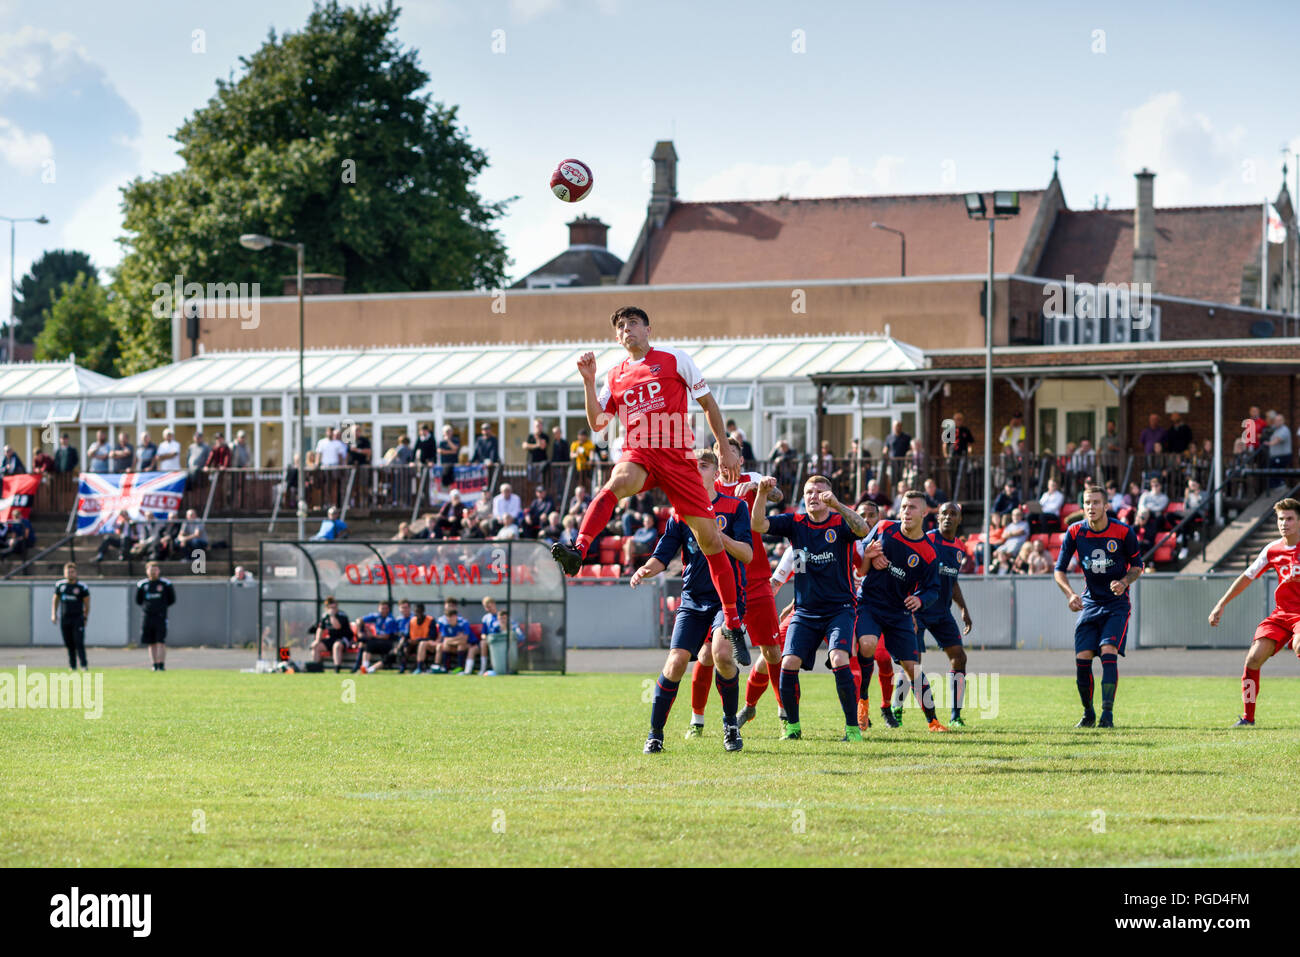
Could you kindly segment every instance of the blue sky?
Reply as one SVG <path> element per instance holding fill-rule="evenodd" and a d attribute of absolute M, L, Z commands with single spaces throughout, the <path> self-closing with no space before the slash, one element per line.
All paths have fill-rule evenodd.
<path fill-rule="evenodd" d="M 1145 164 L 1156 171 L 1157 206 L 1255 202 L 1279 188 L 1282 146 L 1300 152 L 1300 115 L 1291 107 L 1299 69 L 1288 43 L 1300 26 L 1300 4 L 1280 2 L 1196 3 L 1117 3 L 645 2 L 626 0 L 408 0 L 399 23 L 399 40 L 418 50 L 436 99 L 459 105 L 462 125 L 492 163 L 476 185 L 489 199 L 518 196 L 502 226 L 518 277 L 563 250 L 566 221 L 579 211 L 609 222 L 611 251 L 626 257 L 642 220 L 649 191 L 648 156 L 656 139 L 673 138 L 679 155 L 679 195 L 688 200 L 1042 188 L 1050 178 L 1053 151 L 1059 149 L 1066 200 L 1079 209 L 1108 194 L 1112 207 L 1133 205 L 1133 172 Z M 178 169 L 173 132 L 268 34 L 299 28 L 311 8 L 308 0 L 148 0 L 0 0 L 0 215 L 50 215 L 50 226 L 20 225 L 16 255 L 19 275 L 44 248 L 83 248 L 103 267 L 119 258 L 118 188 L 134 176 Z M 596 187 L 578 207 L 561 204 L 546 189 L 551 168 L 568 155 L 592 165 Z"/>

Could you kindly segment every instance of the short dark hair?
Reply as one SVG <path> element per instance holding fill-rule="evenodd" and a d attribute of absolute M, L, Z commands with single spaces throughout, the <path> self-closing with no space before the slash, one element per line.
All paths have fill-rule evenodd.
<path fill-rule="evenodd" d="M 1092 485 L 1086 488 L 1083 493 L 1083 498 L 1085 501 L 1089 495 L 1095 494 L 1101 497 L 1105 504 L 1106 496 L 1105 492 L 1100 486 Z"/>
<path fill-rule="evenodd" d="M 714 469 L 718 468 L 719 463 L 717 455 L 711 449 L 702 449 L 697 454 L 697 460 L 708 462 Z"/>
<path fill-rule="evenodd" d="M 635 306 L 624 306 L 616 310 L 611 316 L 610 321 L 612 327 L 617 327 L 619 320 L 630 318 L 638 318 L 649 327 L 650 321 L 647 313 L 639 307 Z"/>
<path fill-rule="evenodd" d="M 901 500 L 914 499 L 918 499 L 925 500 L 926 497 L 924 493 L 918 490 L 910 489 L 901 496 Z"/>
<path fill-rule="evenodd" d="M 1300 517 L 1300 500 L 1288 497 L 1276 503 L 1273 507 L 1275 513 L 1279 513 L 1283 511 L 1291 511 Z"/>

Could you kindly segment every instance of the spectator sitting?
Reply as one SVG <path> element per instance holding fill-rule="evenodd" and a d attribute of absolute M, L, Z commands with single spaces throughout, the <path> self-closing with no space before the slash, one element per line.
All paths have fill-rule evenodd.
<path fill-rule="evenodd" d="M 1060 514 L 1065 502 L 1065 497 L 1059 486 L 1058 482 L 1054 479 L 1048 479 L 1047 490 L 1039 497 L 1039 504 L 1044 515 L 1051 516 L 1052 520 L 1059 524 Z"/>
<path fill-rule="evenodd" d="M 507 514 L 501 521 L 500 527 L 493 537 L 498 540 L 517 540 L 521 537 L 520 532 L 520 528 L 513 514 Z"/>
<path fill-rule="evenodd" d="M 1000 549 L 994 553 L 994 563 L 991 569 L 991 574 L 996 575 L 1008 575 L 1012 574 L 1013 570 L 1012 564 L 1013 560 L 1011 554 Z"/>
<path fill-rule="evenodd" d="M 61 433 L 59 446 L 54 455 L 54 471 L 60 473 L 70 473 L 77 469 L 79 462 L 79 456 L 77 448 L 71 445 L 67 433 Z"/>
<path fill-rule="evenodd" d="M 529 505 L 524 518 L 524 533 L 530 538 L 536 538 L 546 520 L 546 516 L 555 509 L 554 501 L 544 486 L 539 484 L 534 488 L 534 499 Z"/>
<path fill-rule="evenodd" d="M 153 468 L 157 471 L 173 471 L 181 469 L 181 446 L 175 439 L 174 431 L 169 428 L 163 431 L 162 436 L 163 440 L 157 447 L 153 462 Z"/>
<path fill-rule="evenodd" d="M 26 474 L 26 469 L 23 463 L 11 446 L 6 444 L 3 448 L 3 452 L 0 456 L 0 475 L 11 476 Z"/>
<path fill-rule="evenodd" d="M 523 507 L 520 497 L 513 493 L 512 486 L 508 483 L 503 483 L 500 487 L 499 494 L 492 499 L 491 506 L 491 515 L 498 525 L 504 522 L 505 517 L 511 517 L 517 520 L 523 513 Z"/>
<path fill-rule="evenodd" d="M 1110 511 L 1117 516 L 1120 510 L 1130 505 L 1124 494 L 1119 491 L 1117 483 L 1114 479 L 1108 479 L 1105 484 L 1105 489 Z"/>
<path fill-rule="evenodd" d="M 994 554 L 996 555 L 1005 553 L 1009 561 L 1013 560 L 1030 534 L 1029 523 L 1025 521 L 1023 511 L 1019 508 L 1012 510 L 1010 523 L 1003 528 L 1004 533 L 1003 542 L 996 550 Z"/>
<path fill-rule="evenodd" d="M 426 513 L 422 518 L 422 524 L 412 534 L 412 539 L 429 540 L 443 537 L 443 531 L 438 527 L 439 517 L 437 513 Z"/>
<path fill-rule="evenodd" d="M 651 513 L 642 515 L 642 526 L 630 536 L 625 537 L 623 543 L 623 562 L 625 574 L 638 567 L 653 553 L 659 538 L 655 516 Z"/>
<path fill-rule="evenodd" d="M 782 439 L 776 445 L 769 457 L 769 463 L 779 485 L 787 485 L 794 481 L 797 467 L 797 453 L 792 450 L 788 440 Z"/>
<path fill-rule="evenodd" d="M 1077 497 L 1077 504 L 1064 509 L 1065 514 L 1061 515 L 1061 528 L 1066 528 L 1076 521 L 1084 517 L 1083 500 L 1086 493 L 1097 486 L 1090 475 L 1085 475 L 1083 479 L 1083 486 Z M 1106 498 L 1109 500 L 1109 493 Z"/>
<path fill-rule="evenodd" d="M 1031 549 L 1027 564 L 1026 572 L 1031 575 L 1042 575 L 1049 574 L 1052 570 L 1053 566 L 1050 556 L 1041 540 L 1036 540 L 1030 543 Z"/>
<path fill-rule="evenodd" d="M 232 457 L 231 450 L 225 441 L 222 433 L 215 433 L 214 441 L 205 464 L 205 471 L 217 471 L 231 467 Z"/>
<path fill-rule="evenodd" d="M 318 541 L 325 541 L 336 540 L 345 536 L 347 529 L 346 523 L 338 518 L 339 512 L 335 506 L 329 506 L 325 520 L 323 518 L 319 531 L 309 540 Z"/>
<path fill-rule="evenodd" d="M 111 445 L 107 440 L 107 436 L 105 430 L 97 430 L 96 439 L 89 448 L 87 456 L 91 472 L 97 474 L 108 473 L 108 457 L 111 450 Z"/>
<path fill-rule="evenodd" d="M 587 492 L 584 486 L 578 484 L 574 490 L 574 494 L 569 505 L 568 514 L 580 518 L 591 503 L 591 497 Z"/>
<path fill-rule="evenodd" d="M 992 504 L 992 510 L 994 514 L 1003 515 L 1009 514 L 1020 506 L 1021 502 L 1020 496 L 1013 481 L 1007 480 L 1004 484 L 1003 490 L 999 493 Z"/>
<path fill-rule="evenodd" d="M 1137 535 L 1142 551 L 1146 551 L 1154 546 L 1156 542 L 1157 530 L 1156 523 L 1148 511 L 1144 509 L 1139 509 L 1136 520 L 1133 525 L 1133 529 Z"/>
<path fill-rule="evenodd" d="M 910 491 L 910 485 L 906 480 L 901 480 L 897 483 L 896 490 L 896 495 L 889 507 L 887 515 L 891 518 L 896 517 L 900 512 L 903 498 L 906 492 Z"/>
<path fill-rule="evenodd" d="M 0 557 L 12 556 L 21 560 L 29 548 L 35 544 L 36 538 L 34 530 L 28 518 L 25 517 L 9 521 L 4 527 L 0 536 Z"/>
<path fill-rule="evenodd" d="M 568 545 L 574 545 L 578 536 L 578 520 L 573 514 L 569 514 L 564 517 L 562 522 L 563 530 L 560 537 L 560 543 Z"/>
<path fill-rule="evenodd" d="M 1028 574 L 1028 566 L 1030 557 L 1032 553 L 1032 547 L 1034 543 L 1030 541 L 1025 541 L 1021 546 L 1011 566 L 1011 574 Z"/>
<path fill-rule="evenodd" d="M 208 545 L 204 524 L 199 519 L 195 509 L 191 508 L 186 511 L 185 520 L 182 524 L 177 539 L 177 547 L 183 551 L 187 551 L 192 548 L 206 549 Z"/>
<path fill-rule="evenodd" d="M 622 536 L 626 537 L 633 535 L 642 524 L 642 518 L 647 513 L 653 515 L 653 500 L 648 492 L 644 491 L 627 498 L 620 520 Z"/>
<path fill-rule="evenodd" d="M 1162 484 L 1158 478 L 1152 478 L 1150 482 L 1149 490 L 1142 493 L 1137 502 L 1137 508 L 1148 513 L 1153 528 L 1157 531 L 1163 526 L 1163 517 L 1169 503 L 1168 497 L 1162 490 Z"/>
<path fill-rule="evenodd" d="M 471 462 L 475 464 L 492 465 L 499 461 L 499 447 L 497 438 L 493 435 L 490 424 L 482 423 L 480 435 L 476 440 L 471 458 Z"/>
<path fill-rule="evenodd" d="M 565 527 L 561 523 L 561 517 L 557 511 L 553 511 L 547 516 L 546 523 L 539 532 L 539 538 L 553 543 L 559 541 Z"/>
<path fill-rule="evenodd" d="M 437 537 L 455 537 L 461 533 L 462 527 L 468 508 L 462 502 L 459 490 L 453 488 L 448 494 L 448 500 L 440 507 L 436 521 Z"/>
<path fill-rule="evenodd" d="M 425 673 L 424 664 L 430 651 L 436 650 L 437 638 L 433 619 L 426 614 L 426 605 L 416 601 L 412 617 L 407 624 L 407 635 L 408 647 L 414 647 L 416 654 L 416 667 L 412 673 L 417 674 Z"/>
<path fill-rule="evenodd" d="M 119 432 L 117 442 L 109 453 L 109 472 L 116 474 L 126 473 L 130 470 L 134 460 L 134 448 L 130 443 L 127 433 Z"/>
<path fill-rule="evenodd" d="M 854 505 L 860 505 L 865 502 L 870 501 L 875 503 L 879 508 L 884 509 L 892 506 L 892 499 L 881 490 L 879 480 L 873 478 L 868 481 L 866 488 L 858 500 Z"/>
<path fill-rule="evenodd" d="M 122 509 L 108 530 L 106 531 L 93 561 L 97 563 L 104 559 L 108 550 L 115 547 L 119 550 L 119 558 L 124 561 L 127 559 L 133 539 L 132 524 L 128 510 Z"/>
<path fill-rule="evenodd" d="M 242 566 L 236 566 L 230 581 L 233 584 L 240 587 L 252 586 L 256 585 L 256 578 Z"/>
<path fill-rule="evenodd" d="M 412 533 L 409 521 L 401 521 L 398 528 L 391 540 L 397 541 L 402 540 L 409 540 L 417 537 Z"/>
<path fill-rule="evenodd" d="M 130 555 L 134 557 L 146 557 L 150 560 L 156 561 L 161 560 L 159 556 L 162 550 L 162 540 L 166 533 L 168 525 L 166 518 L 154 518 L 136 523 L 136 539 L 130 550 Z"/>
<path fill-rule="evenodd" d="M 158 447 L 152 440 L 150 435 L 147 431 L 141 433 L 136 451 L 135 470 L 140 472 L 155 471 Z"/>
<path fill-rule="evenodd" d="M 337 601 L 331 596 L 324 600 L 324 613 L 317 626 L 315 638 L 311 647 L 314 661 L 321 662 L 326 653 L 331 653 L 336 673 L 340 672 L 343 654 L 353 637 L 352 627 L 346 615 L 338 609 Z"/>

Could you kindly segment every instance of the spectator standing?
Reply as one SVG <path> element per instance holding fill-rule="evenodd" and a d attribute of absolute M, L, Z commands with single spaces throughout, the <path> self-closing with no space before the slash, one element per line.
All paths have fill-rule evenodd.
<path fill-rule="evenodd" d="M 348 448 L 337 436 L 337 429 L 328 426 L 324 437 L 319 440 L 315 449 L 318 461 L 318 467 L 325 468 L 341 467 L 347 463 Z"/>
<path fill-rule="evenodd" d="M 588 482 L 594 465 L 595 457 L 595 445 L 591 440 L 589 430 L 581 429 L 576 440 L 572 443 L 570 449 L 570 457 L 576 473 L 577 480 L 581 482 Z"/>
<path fill-rule="evenodd" d="M 529 481 L 534 482 L 540 481 L 544 468 L 549 456 L 551 441 L 541 419 L 534 419 L 532 423 L 532 430 L 529 435 L 521 444 L 526 454 L 527 470 Z"/>
<path fill-rule="evenodd" d="M 1171 454 L 1181 455 L 1193 446 L 1194 440 L 1191 429 L 1183 420 L 1179 413 L 1175 412 L 1170 414 L 1170 426 L 1167 431 L 1163 444 L 1166 451 Z"/>
<path fill-rule="evenodd" d="M 169 428 L 163 431 L 162 436 L 163 441 L 157 446 L 157 451 L 154 458 L 154 468 L 159 471 L 173 471 L 181 469 L 181 446 L 176 440 L 173 430 Z"/>
<path fill-rule="evenodd" d="M 447 487 L 454 485 L 454 467 L 459 462 L 460 442 L 452 426 L 448 425 L 443 427 L 442 438 L 437 444 L 437 454 L 439 464 L 442 468 L 442 486 Z"/>
<path fill-rule="evenodd" d="M 373 458 L 373 450 L 371 441 L 362 425 L 355 425 L 351 444 L 346 453 L 346 463 L 351 466 L 362 466 L 371 465 Z"/>
<path fill-rule="evenodd" d="M 121 474 L 130 470 L 134 460 L 134 449 L 125 432 L 119 432 L 116 442 L 108 453 L 109 465 L 109 472 L 113 474 Z"/>
<path fill-rule="evenodd" d="M 432 434 L 431 427 L 426 423 L 421 423 L 418 432 L 418 437 L 414 446 L 415 462 L 431 465 L 438 461 L 438 443 Z"/>
<path fill-rule="evenodd" d="M 1085 438 L 1080 441 L 1078 448 L 1071 457 L 1069 463 L 1069 472 L 1074 478 L 1094 477 L 1096 469 L 1096 455 L 1092 448 L 1090 440 Z"/>
<path fill-rule="evenodd" d="M 1003 454 L 1020 455 L 1020 446 L 1026 439 L 1026 432 L 1022 412 L 1016 411 L 1012 416 L 1009 424 L 1002 429 L 999 435 L 999 444 Z"/>
<path fill-rule="evenodd" d="M 481 427 L 479 437 L 476 439 L 471 458 L 472 464 L 493 465 L 499 461 L 499 447 L 497 438 L 493 435 L 490 424 L 484 422 Z"/>
<path fill-rule="evenodd" d="M 156 471 L 156 462 L 158 447 L 153 441 L 148 431 L 140 433 L 138 444 L 136 448 L 134 470 L 141 472 Z"/>
<path fill-rule="evenodd" d="M 1268 422 L 1261 413 L 1259 405 L 1250 406 L 1247 418 L 1242 423 L 1243 430 L 1242 437 L 1246 452 L 1255 452 L 1260 448 L 1263 440 L 1263 433 L 1268 426 Z"/>
<path fill-rule="evenodd" d="M 391 462 L 395 465 L 405 467 L 414 464 L 415 460 L 415 452 L 411 445 L 410 439 L 408 435 L 403 434 L 400 437 Z"/>
<path fill-rule="evenodd" d="M 965 425 L 963 412 L 956 412 L 953 416 L 953 425 L 950 441 L 946 435 L 943 447 L 945 456 L 952 457 L 959 457 L 968 455 L 974 444 L 974 438 L 969 428 Z"/>
<path fill-rule="evenodd" d="M 191 476 L 200 471 L 206 466 L 211 448 L 205 443 L 203 434 L 199 431 L 194 437 L 187 451 L 187 464 Z"/>
<path fill-rule="evenodd" d="M 1166 431 L 1160 424 L 1160 415 L 1153 413 L 1148 416 L 1148 425 L 1141 433 L 1139 439 L 1145 455 L 1159 454 L 1155 448 L 1158 443 L 1162 449 L 1166 441 Z"/>
<path fill-rule="evenodd" d="M 12 476 L 26 474 L 26 467 L 13 448 L 7 444 L 3 446 L 3 452 L 0 456 L 0 474 L 7 476 Z"/>
<path fill-rule="evenodd" d="M 77 448 L 71 445 L 67 433 L 61 433 L 60 442 L 54 456 L 54 471 L 58 473 L 69 473 L 75 471 L 79 464 L 79 456 Z"/>
<path fill-rule="evenodd" d="M 231 454 L 231 467 L 238 469 L 246 469 L 252 465 L 252 457 L 251 450 L 248 445 L 245 431 L 241 430 L 236 433 L 234 441 L 230 446 Z"/>
<path fill-rule="evenodd" d="M 91 473 L 103 474 L 109 472 L 109 455 L 112 449 L 104 430 L 97 430 L 96 439 L 89 448 L 87 457 L 90 464 Z"/>
<path fill-rule="evenodd" d="M 1282 414 L 1273 412 L 1269 420 L 1271 432 L 1267 440 L 1268 469 L 1290 469 L 1292 454 L 1292 434 Z M 1283 484 L 1282 478 L 1270 478 L 1269 487 L 1274 488 Z"/>
<path fill-rule="evenodd" d="M 230 447 L 226 443 L 222 433 L 216 433 L 205 466 L 205 471 L 219 471 L 230 467 L 232 459 Z"/>
<path fill-rule="evenodd" d="M 550 462 L 554 465 L 567 465 L 570 461 L 570 444 L 564 435 L 561 427 L 557 425 L 551 430 L 551 439 Z"/>
<path fill-rule="evenodd" d="M 905 459 L 911 449 L 912 436 L 906 433 L 901 420 L 895 420 L 892 424 L 892 431 L 885 443 L 891 458 L 898 459 Z"/>
<path fill-rule="evenodd" d="M 45 451 L 43 447 L 38 447 L 32 462 L 32 474 L 43 475 L 54 470 L 54 459 Z"/>
<path fill-rule="evenodd" d="M 1106 424 L 1106 430 L 1100 441 L 1099 447 L 1099 451 L 1105 454 L 1117 454 L 1123 452 L 1123 447 L 1122 442 L 1118 434 L 1116 424 L 1113 420 L 1108 420 Z"/>

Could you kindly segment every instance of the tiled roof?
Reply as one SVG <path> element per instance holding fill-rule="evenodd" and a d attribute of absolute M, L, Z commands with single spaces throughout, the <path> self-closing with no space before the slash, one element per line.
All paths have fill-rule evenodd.
<path fill-rule="evenodd" d="M 1260 204 L 1233 206 L 1155 208 L 1156 291 L 1163 294 L 1234 304 L 1240 303 L 1243 266 L 1260 261 L 1261 209 Z M 1038 276 L 1062 279 L 1072 274 L 1078 282 L 1131 282 L 1133 277 L 1133 210 L 1059 211 L 1037 271 Z"/>
<path fill-rule="evenodd" d="M 724 202 L 674 202 L 663 226 L 650 236 L 650 284 L 738 282 L 791 279 L 881 278 L 900 275 L 900 241 L 897 235 L 870 227 L 873 220 L 906 233 L 907 276 L 978 274 L 987 270 L 987 227 L 967 217 L 962 194 L 938 194 Z M 996 272 L 1015 272 L 1045 191 L 1021 191 L 1021 214 L 997 225 Z M 639 255 L 627 278 L 633 283 L 645 282 L 645 264 Z"/>
<path fill-rule="evenodd" d="M 527 288 L 529 277 L 553 277 L 560 280 L 573 277 L 571 281 L 564 284 L 575 286 L 592 286 L 601 285 L 603 276 L 617 277 L 624 262 L 606 249 L 589 246 L 579 246 L 569 248 L 539 268 L 534 270 L 514 284 L 511 288 Z"/>

